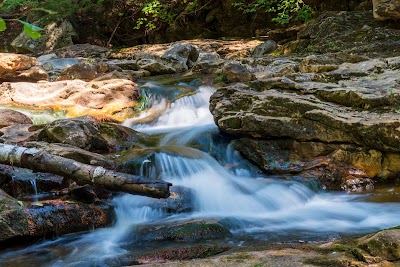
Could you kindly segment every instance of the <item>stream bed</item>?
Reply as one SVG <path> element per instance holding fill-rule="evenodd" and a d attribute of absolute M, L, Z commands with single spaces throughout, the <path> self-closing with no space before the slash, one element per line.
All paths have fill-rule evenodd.
<path fill-rule="evenodd" d="M 191 211 L 175 214 L 149 206 L 147 197 L 122 194 L 112 200 L 115 207 L 116 221 L 112 227 L 94 230 L 90 232 L 68 235 L 52 240 L 42 241 L 25 248 L 6 250 L 0 254 L 0 266 L 114 266 L 113 260 L 129 255 L 151 251 L 157 248 L 174 247 L 188 245 L 181 242 L 140 242 L 135 239 L 135 230 L 138 226 L 155 223 L 159 224 L 196 219 L 215 219 L 225 223 L 233 235 L 223 240 L 201 242 L 201 244 L 219 243 L 234 246 L 250 246 L 255 243 L 314 242 L 331 241 L 347 235 L 360 234 L 400 225 L 400 193 L 398 184 L 377 187 L 374 192 L 362 194 L 350 194 L 343 192 L 328 192 L 321 189 L 315 181 L 303 182 L 262 175 L 257 168 L 243 158 L 229 144 L 230 139 L 220 133 L 208 108 L 209 98 L 216 88 L 202 85 L 197 81 L 183 83 L 172 83 L 165 85 L 155 82 L 143 82 L 141 89 L 147 100 L 139 116 L 128 120 L 122 124 L 155 137 L 158 141 L 155 152 L 143 160 L 137 174 L 160 179 L 170 182 L 175 186 L 180 186 L 191 189 Z"/>

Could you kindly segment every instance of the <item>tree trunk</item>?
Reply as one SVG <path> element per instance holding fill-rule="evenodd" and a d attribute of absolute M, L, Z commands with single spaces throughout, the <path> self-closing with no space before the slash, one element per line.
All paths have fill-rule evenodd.
<path fill-rule="evenodd" d="M 111 190 L 122 191 L 135 194 L 157 198 L 167 198 L 169 195 L 169 187 L 173 184 L 160 180 L 150 179 L 143 177 L 118 172 L 106 169 L 102 167 L 89 165 L 78 162 L 74 160 L 65 158 L 32 148 L 28 148 L 12 145 L 4 144 L 0 144 L 0 163 L 31 169 L 32 170 L 57 174 L 75 180 L 79 185 L 90 184 L 100 186 Z"/>

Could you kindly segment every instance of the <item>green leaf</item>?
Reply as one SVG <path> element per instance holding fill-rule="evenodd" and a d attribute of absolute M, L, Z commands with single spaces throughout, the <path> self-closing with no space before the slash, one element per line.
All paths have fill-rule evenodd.
<path fill-rule="evenodd" d="M 17 201 L 17 202 L 22 208 L 24 205 L 25 204 L 21 201 Z"/>
<path fill-rule="evenodd" d="M 32 29 L 25 25 L 24 26 L 24 32 L 30 37 L 35 40 L 40 38 L 41 36 L 41 34 L 37 31 L 32 30 Z"/>
<path fill-rule="evenodd" d="M 7 26 L 6 28 L 6 24 L 4 20 L 5 19 L 0 18 L 0 31 L 2 31 L 6 30 Z"/>
<path fill-rule="evenodd" d="M 17 20 L 24 25 L 24 30 L 25 28 L 25 26 L 30 29 L 32 30 L 30 31 L 37 31 L 35 32 L 43 30 L 42 28 L 35 25 L 34 25 L 22 20 Z"/>

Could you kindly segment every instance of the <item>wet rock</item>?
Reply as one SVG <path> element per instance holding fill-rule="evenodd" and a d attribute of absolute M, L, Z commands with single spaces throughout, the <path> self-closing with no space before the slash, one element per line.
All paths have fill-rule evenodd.
<path fill-rule="evenodd" d="M 374 186 L 374 181 L 369 178 L 380 174 L 381 170 L 380 163 L 382 159 L 379 154 L 375 157 L 374 152 L 370 152 L 372 156 L 366 152 L 357 151 L 356 147 L 348 144 L 330 144 L 319 142 L 301 142 L 289 139 L 271 140 L 257 140 L 244 138 L 233 141 L 233 146 L 247 158 L 254 162 L 266 173 L 284 175 L 288 177 L 296 177 L 305 181 L 312 179 L 317 180 L 323 189 L 353 192 L 360 192 L 371 191 Z M 338 154 L 342 154 L 341 159 Z"/>
<path fill-rule="evenodd" d="M 69 200 L 70 199 L 75 200 L 84 203 L 91 204 L 99 200 L 96 193 L 95 192 L 93 187 L 89 185 L 79 186 L 75 184 L 75 185 L 69 187 L 67 196 Z"/>
<path fill-rule="evenodd" d="M 359 242 L 359 247 L 365 250 L 373 256 L 376 256 L 386 260 L 392 261 L 396 261 L 400 260 L 400 229 L 392 229 L 390 230 L 384 230 L 372 235 L 366 236 L 358 240 Z"/>
<path fill-rule="evenodd" d="M 194 63 L 198 60 L 199 54 L 199 48 L 196 46 L 189 44 L 184 44 L 179 43 L 175 44 L 164 53 L 162 57 L 164 59 L 166 59 L 176 64 L 175 69 L 181 71 L 179 72 L 185 71 L 192 67 L 193 67 Z"/>
<path fill-rule="evenodd" d="M 24 236 L 28 234 L 28 221 L 26 217 L 26 214 L 22 206 L 18 203 L 16 199 L 13 198 L 0 189 L 0 242 L 16 237 Z"/>
<path fill-rule="evenodd" d="M 64 21 L 55 22 L 51 23 L 44 27 L 41 33 L 42 35 L 40 39 L 34 40 L 22 32 L 17 38 L 13 40 L 11 44 L 14 49 L 19 52 L 37 53 L 72 45 L 73 43 L 73 39 L 77 34 L 74 29 L 72 25 L 69 21 L 63 20 Z"/>
<path fill-rule="evenodd" d="M 56 59 L 42 60 L 41 62 L 41 66 L 47 71 L 56 71 L 60 72 L 80 62 L 79 59 L 73 58 L 54 58 Z"/>
<path fill-rule="evenodd" d="M 230 63 L 225 63 L 222 69 L 222 74 L 225 80 L 229 82 L 247 82 L 255 79 L 255 78 L 254 74 L 250 72 L 249 67 L 246 65 L 240 64 L 242 63 L 228 62 Z"/>
<path fill-rule="evenodd" d="M 0 109 L 0 128 L 1 128 L 17 124 L 32 124 L 32 120 L 27 116 L 20 112 L 14 110 L 6 109 Z"/>
<path fill-rule="evenodd" d="M 70 201 L 50 200 L 40 202 L 41 205 L 31 205 L 25 211 L 29 229 L 27 237 L 51 237 L 71 233 L 83 231 L 95 228 L 105 227 L 111 224 L 114 216 L 113 209 L 110 205 L 103 203 L 97 205 L 91 204 L 86 204 Z"/>
<path fill-rule="evenodd" d="M 32 170 L 21 168 L 4 165 L 0 165 L 0 179 L 3 182 L 0 182 L 0 187 L 7 193 L 11 196 L 16 198 L 23 197 L 32 197 L 36 194 L 35 190 L 39 193 L 47 193 L 54 190 L 62 190 L 63 177 L 53 174 L 46 173 L 34 172 Z"/>
<path fill-rule="evenodd" d="M 108 226 L 113 221 L 113 211 L 112 207 L 104 203 L 96 205 L 90 204 L 83 204 L 70 201 L 52 200 L 42 201 L 38 204 L 32 205 L 26 202 L 18 201 L 8 195 L 0 189 L 0 242 L 24 238 L 37 238 L 50 237 L 102 227 Z"/>
<path fill-rule="evenodd" d="M 73 117 L 88 115 L 101 120 L 122 121 L 133 114 L 135 105 L 139 98 L 139 92 L 136 88 L 136 86 L 131 80 L 113 80 L 89 82 L 85 82 L 81 80 L 76 80 L 33 84 L 31 83 L 4 83 L 0 84 L 0 105 L 9 105 L 23 107 L 29 106 L 32 109 L 37 109 L 50 108 L 56 110 L 66 110 L 68 116 Z"/>
<path fill-rule="evenodd" d="M 169 240 L 189 242 L 196 242 L 200 240 L 216 239 L 220 239 L 225 238 L 231 236 L 231 232 L 216 221 L 210 220 L 196 220 L 179 222 L 173 222 L 165 224 L 149 225 L 139 227 L 136 231 L 136 236 L 137 240 L 142 241 Z"/>
<path fill-rule="evenodd" d="M 375 19 L 380 20 L 387 20 L 391 19 L 396 20 L 400 19 L 400 2 L 396 0 L 373 0 L 373 14 Z"/>
<path fill-rule="evenodd" d="M 30 68 L 35 65 L 36 61 L 36 59 L 28 56 L 9 53 L 0 53 L 0 78 L 10 78 L 15 77 L 19 75 L 21 71 L 26 70 Z"/>
<path fill-rule="evenodd" d="M 253 51 L 252 52 L 252 56 L 255 57 L 261 57 L 267 54 L 271 53 L 276 50 L 278 46 L 276 42 L 273 40 L 268 40 L 263 43 L 255 47 Z"/>
<path fill-rule="evenodd" d="M 160 209 L 164 210 L 169 213 L 176 213 L 189 212 L 193 210 L 193 205 L 192 201 L 193 197 L 192 189 L 180 186 L 170 186 L 170 196 L 166 199 L 149 199 L 145 205 L 147 205 L 155 209 Z"/>

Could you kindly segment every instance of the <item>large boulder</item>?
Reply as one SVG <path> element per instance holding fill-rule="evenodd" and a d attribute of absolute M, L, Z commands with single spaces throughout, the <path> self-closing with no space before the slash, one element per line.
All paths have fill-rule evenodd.
<path fill-rule="evenodd" d="M 391 19 L 398 20 L 400 19 L 400 1 L 398 0 L 373 0 L 373 14 L 375 19 L 380 20 L 387 20 Z"/>
<path fill-rule="evenodd" d="M 14 49 L 19 52 L 26 53 L 35 53 L 44 52 L 50 50 L 67 46 L 73 45 L 73 40 L 77 35 L 72 25 L 69 21 L 63 20 L 64 21 L 53 22 L 44 27 L 44 28 L 41 32 L 42 35 L 40 39 L 34 40 L 28 36 L 23 32 L 15 39 L 13 40 L 11 44 Z"/>
<path fill-rule="evenodd" d="M 210 109 L 220 130 L 239 138 L 234 143 L 235 147 L 267 173 L 286 175 L 294 175 L 300 178 L 313 177 L 319 179 L 324 188 L 351 191 L 369 190 L 373 188 L 373 178 L 391 179 L 399 175 L 400 167 L 397 161 L 400 155 L 400 116 L 398 112 L 400 105 L 400 76 L 395 57 L 365 60 L 364 56 L 345 56 L 341 54 L 310 55 L 300 61 L 292 56 L 292 60 L 279 58 L 274 61 L 268 58 L 255 60 L 258 62 L 266 62 L 267 66 L 252 67 L 261 71 L 255 75 L 263 78 L 245 83 L 237 83 L 217 90 L 211 98 Z M 290 61 L 293 65 L 289 72 L 273 71 L 271 66 L 282 66 L 275 62 Z"/>
<path fill-rule="evenodd" d="M 102 120 L 122 121 L 132 116 L 136 104 L 139 98 L 139 92 L 132 81 L 119 79 L 113 80 L 86 82 L 81 80 L 77 80 L 31 84 L 26 82 L 16 83 L 4 83 L 0 84 L 0 105 L 8 105 L 22 107 L 28 107 L 32 109 L 40 109 L 47 108 L 55 110 L 66 110 L 69 117 L 76 117 L 89 115 Z"/>

